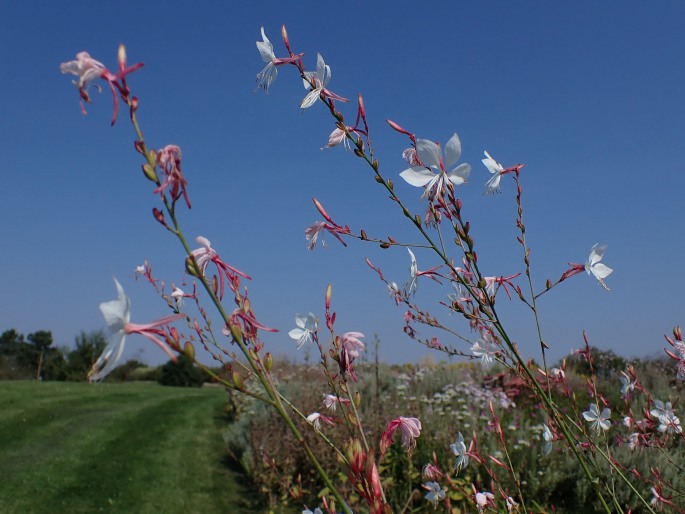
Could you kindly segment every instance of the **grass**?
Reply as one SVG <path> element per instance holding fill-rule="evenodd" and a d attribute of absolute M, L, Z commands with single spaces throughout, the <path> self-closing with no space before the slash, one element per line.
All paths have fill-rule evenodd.
<path fill-rule="evenodd" d="M 244 500 L 249 492 L 240 483 L 245 479 L 227 466 L 222 431 L 226 424 L 223 414 L 226 394 L 219 388 L 167 388 L 148 383 L 98 384 L 47 382 L 0 382 L 0 513 L 187 513 L 250 512 Z"/>

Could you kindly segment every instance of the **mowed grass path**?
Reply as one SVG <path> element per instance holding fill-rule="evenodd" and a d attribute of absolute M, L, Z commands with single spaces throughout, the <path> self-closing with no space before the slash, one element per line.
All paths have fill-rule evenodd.
<path fill-rule="evenodd" d="M 144 383 L 110 384 L 11 382 L 0 382 L 0 514 L 21 513 L 248 513 L 242 500 L 248 492 L 240 485 L 241 476 L 225 466 L 222 435 L 225 394 L 220 388 L 173 388 Z"/>

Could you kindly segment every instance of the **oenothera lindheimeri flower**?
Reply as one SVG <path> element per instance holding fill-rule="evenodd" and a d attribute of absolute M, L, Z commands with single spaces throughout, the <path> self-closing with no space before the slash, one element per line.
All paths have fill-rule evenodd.
<path fill-rule="evenodd" d="M 320 431 L 321 427 L 321 423 L 322 421 L 330 425 L 335 425 L 335 422 L 330 418 L 317 412 L 315 412 L 309 415 L 306 418 L 309 423 L 313 425 L 316 430 Z"/>
<path fill-rule="evenodd" d="M 607 277 L 613 272 L 613 270 L 601 262 L 608 246 L 604 245 L 595 244 L 592 248 L 589 256 L 585 264 L 569 263 L 571 267 L 563 273 L 559 280 L 560 282 L 585 270 L 590 275 L 595 277 L 604 289 L 609 290 L 609 289 L 604 280 Z"/>
<path fill-rule="evenodd" d="M 484 151 L 486 158 L 481 160 L 491 174 L 494 174 L 486 183 L 485 194 L 490 194 L 500 192 L 500 180 L 504 169 L 502 165 L 494 160 L 487 151 Z"/>
<path fill-rule="evenodd" d="M 265 33 L 264 27 L 261 27 L 261 33 L 263 41 L 257 41 L 256 45 L 264 62 L 268 63 L 257 76 L 257 80 L 258 88 L 263 88 L 267 93 L 270 86 L 277 76 L 277 66 L 285 64 L 294 63 L 302 57 L 304 53 L 285 58 L 277 58 L 274 53 L 273 46 L 267 37 Z"/>
<path fill-rule="evenodd" d="M 334 222 L 325 209 L 315 197 L 313 201 L 317 209 L 322 215 L 326 221 L 318 221 L 314 223 L 305 230 L 305 235 L 308 242 L 308 249 L 313 250 L 317 243 L 320 234 L 324 229 L 336 237 L 346 248 L 346 244 L 340 235 L 349 235 L 351 231 L 348 226 L 343 227 Z M 322 246 L 326 246 L 325 242 L 322 238 Z"/>
<path fill-rule="evenodd" d="M 542 438 L 544 442 L 543 451 L 544 455 L 549 455 L 552 450 L 552 444 L 554 439 L 554 435 L 546 423 L 543 427 Z"/>
<path fill-rule="evenodd" d="M 485 369 L 489 368 L 492 365 L 496 351 L 493 347 L 493 343 L 484 339 L 481 339 L 472 345 L 471 350 L 473 354 L 476 358 L 479 358 L 481 362 L 481 366 Z"/>
<path fill-rule="evenodd" d="M 139 334 L 144 336 L 162 349 L 172 360 L 176 360 L 174 353 L 160 338 L 167 337 L 161 327 L 185 316 L 181 313 L 165 317 L 155 322 L 147 324 L 130 324 L 130 300 L 126 295 L 120 283 L 114 278 L 115 285 L 117 290 L 117 299 L 101 303 L 99 307 L 106 321 L 110 335 L 107 346 L 97 360 L 88 374 L 88 378 L 91 382 L 103 379 L 115 368 L 123 352 L 126 335 Z"/>
<path fill-rule="evenodd" d="M 323 402 L 326 407 L 333 412 L 335 412 L 338 404 L 345 405 L 350 405 L 350 400 L 345 398 L 341 398 L 338 396 L 330 394 L 323 394 L 324 397 Z"/>
<path fill-rule="evenodd" d="M 478 512 L 483 512 L 484 509 L 489 506 L 495 506 L 494 495 L 489 492 L 475 492 L 474 496 L 474 500 L 477 506 Z"/>
<path fill-rule="evenodd" d="M 140 62 L 129 67 L 126 63 L 126 53 L 124 45 L 120 45 L 118 55 L 119 69 L 116 74 L 111 73 L 102 63 L 94 59 L 85 51 L 77 54 L 76 60 L 60 64 L 60 71 L 78 76 L 79 80 L 74 82 L 79 91 L 81 110 L 85 114 L 84 102 L 91 102 L 87 90 L 90 84 L 97 78 L 101 78 L 107 82 L 112 93 L 114 108 L 113 106 L 112 126 L 115 122 L 118 114 L 119 102 L 118 93 L 125 102 L 129 102 L 130 91 L 126 82 L 126 76 L 144 65 Z M 96 89 L 101 90 L 96 83 Z"/>
<path fill-rule="evenodd" d="M 446 495 L 445 491 L 439 483 L 431 481 L 429 481 L 422 485 L 428 491 L 424 498 L 429 502 L 433 503 L 434 507 L 437 507 L 437 504 L 445 499 Z"/>
<path fill-rule="evenodd" d="M 315 511 L 312 511 L 309 509 L 305 507 L 305 510 L 302 511 L 302 514 L 323 514 L 323 511 L 319 508 L 318 507 L 313 510 Z"/>
<path fill-rule="evenodd" d="M 613 270 L 601 262 L 608 246 L 604 245 L 595 244 L 592 248 L 591 252 L 585 264 L 585 269 L 588 275 L 593 275 L 604 288 L 608 290 L 608 288 L 604 282 L 604 279 L 610 275 L 613 271 Z"/>
<path fill-rule="evenodd" d="M 320 53 L 317 53 L 317 72 L 305 72 L 305 78 L 303 79 L 304 87 L 310 91 L 302 101 L 300 105 L 300 109 L 305 109 L 310 107 L 322 96 L 330 99 L 345 102 L 349 101 L 326 89 L 326 87 L 331 77 L 331 70 L 329 65 L 326 65 L 324 60 Z"/>
<path fill-rule="evenodd" d="M 187 192 L 187 183 L 181 171 L 181 149 L 175 145 L 168 145 L 157 151 L 157 165 L 160 169 L 164 178 L 160 186 L 156 188 L 153 192 L 163 194 L 165 190 L 169 190 L 172 201 L 176 202 L 182 195 L 189 209 L 191 206 Z"/>
<path fill-rule="evenodd" d="M 590 424 L 591 428 L 599 432 L 601 430 L 607 431 L 611 426 L 611 422 L 609 421 L 611 414 L 611 410 L 608 408 L 604 408 L 601 413 L 601 415 L 596 404 L 591 404 L 589 410 L 582 413 L 585 420 Z"/>
<path fill-rule="evenodd" d="M 289 337 L 297 341 L 297 348 L 300 349 L 305 344 L 313 341 L 313 336 L 316 332 L 318 328 L 318 318 L 310 312 L 306 316 L 301 314 L 296 315 L 295 321 L 297 328 L 293 329 L 289 332 Z"/>
<path fill-rule="evenodd" d="M 450 448 L 456 458 L 455 463 L 455 469 L 457 473 L 467 466 L 469 462 L 469 458 L 463 436 L 459 431 L 456 442 L 450 444 Z"/>
<path fill-rule="evenodd" d="M 238 276 L 251 280 L 250 276 L 231 266 L 221 260 L 217 252 L 212 248 L 209 240 L 202 236 L 198 236 L 195 241 L 202 246 L 191 252 L 192 257 L 195 261 L 199 269 L 195 270 L 187 262 L 186 267 L 187 271 L 193 276 L 197 276 L 196 271 L 205 276 L 207 267 L 210 262 L 214 263 L 217 269 L 219 284 L 218 296 L 221 300 L 224 294 L 225 284 L 224 276 L 228 279 L 230 288 L 235 291 L 237 289 L 239 282 Z"/>
<path fill-rule="evenodd" d="M 342 335 L 340 341 L 340 365 L 342 373 L 349 373 L 352 378 L 356 381 L 356 377 L 354 373 L 354 360 L 359 357 L 361 351 L 365 350 L 365 344 L 359 339 L 365 337 L 363 333 L 357 332 L 347 332 Z"/>
<path fill-rule="evenodd" d="M 659 400 L 654 400 L 654 404 L 655 408 L 650 411 L 650 415 L 658 420 L 659 424 L 657 428 L 660 432 L 675 433 L 681 433 L 682 429 L 679 418 L 674 413 L 671 402 L 663 402 Z"/>
<path fill-rule="evenodd" d="M 437 197 L 441 197 L 449 181 L 456 186 L 465 183 L 470 173 L 471 167 L 468 163 L 462 163 L 449 171 L 445 170 L 456 164 L 461 155 L 461 143 L 456 132 L 449 140 L 445 146 L 445 159 L 443 160 L 442 153 L 439 145 L 429 140 L 423 139 L 416 139 L 416 148 L 417 158 L 423 164 L 418 166 L 412 166 L 399 174 L 408 183 L 416 187 L 426 187 L 422 197 L 428 197 L 430 201 Z"/>
<path fill-rule="evenodd" d="M 418 276 L 427 276 L 440 284 L 440 281 L 434 276 L 439 274 L 435 271 L 440 268 L 440 266 L 436 266 L 424 271 L 419 271 L 418 269 L 416 257 L 409 247 L 407 250 L 410 256 L 410 277 L 409 281 L 405 286 L 405 294 L 408 296 L 412 295 L 416 292 L 418 285 Z"/>
<path fill-rule="evenodd" d="M 381 436 L 380 445 L 381 457 L 392 444 L 394 440 L 394 434 L 398 428 L 401 434 L 401 444 L 406 449 L 412 449 L 415 445 L 415 439 L 419 437 L 422 428 L 420 420 L 417 418 L 401 416 L 389 422 Z"/>

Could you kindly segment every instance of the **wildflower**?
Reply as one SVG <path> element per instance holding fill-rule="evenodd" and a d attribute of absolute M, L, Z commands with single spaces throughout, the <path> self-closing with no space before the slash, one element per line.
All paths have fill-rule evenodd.
<path fill-rule="evenodd" d="M 336 127 L 332 132 L 329 137 L 328 143 L 320 149 L 322 150 L 343 144 L 344 148 L 349 149 L 351 148 L 349 139 L 346 136 L 346 131 L 338 127 Z M 351 127 L 346 127 L 347 130 L 355 130 Z"/>
<path fill-rule="evenodd" d="M 494 506 L 495 502 L 494 501 L 494 495 L 489 492 L 475 492 L 474 499 L 479 512 L 483 511 L 485 507 L 489 506 Z"/>
<path fill-rule="evenodd" d="M 295 62 L 301 58 L 304 54 L 303 53 L 286 58 L 276 58 L 273 50 L 273 46 L 265 34 L 264 27 L 260 27 L 263 41 L 257 41 L 256 44 L 262 58 L 267 64 L 257 76 L 257 80 L 258 88 L 263 88 L 267 93 L 270 86 L 277 76 L 277 66 Z"/>
<path fill-rule="evenodd" d="M 335 423 L 332 419 L 317 412 L 314 412 L 306 417 L 307 421 L 314 426 L 315 430 L 320 431 L 321 427 L 321 423 L 322 421 L 330 425 L 335 425 Z"/>
<path fill-rule="evenodd" d="M 545 442 L 543 446 L 543 451 L 544 455 L 549 455 L 552 450 L 552 443 L 554 439 L 554 435 L 550 429 L 547 425 L 543 425 L 542 437 Z"/>
<path fill-rule="evenodd" d="M 332 411 L 335 412 L 338 404 L 346 404 L 346 405 L 350 404 L 350 400 L 345 398 L 341 398 L 338 396 L 330 394 L 323 394 L 324 398 L 323 402 L 326 407 L 327 408 Z"/>
<path fill-rule="evenodd" d="M 458 472 L 465 468 L 469 462 L 469 457 L 467 453 L 467 449 L 461 432 L 459 432 L 455 443 L 451 443 L 450 446 L 451 451 L 453 452 L 456 458 L 455 463 L 455 470 Z"/>
<path fill-rule="evenodd" d="M 394 439 L 394 433 L 399 427 L 401 434 L 401 443 L 407 450 L 415 446 L 415 439 L 419 437 L 421 429 L 421 421 L 417 418 L 403 417 L 401 416 L 389 422 L 381 436 L 380 447 L 382 456 L 392 443 Z"/>
<path fill-rule="evenodd" d="M 628 437 L 628 445 L 629 449 L 634 451 L 639 445 L 640 441 L 640 434 L 638 433 L 631 433 Z"/>
<path fill-rule="evenodd" d="M 506 504 L 508 512 L 510 513 L 514 511 L 518 512 L 518 505 L 519 505 L 510 495 L 506 500 Z"/>
<path fill-rule="evenodd" d="M 585 269 L 588 275 L 592 275 L 598 280 L 599 284 L 607 290 L 609 289 L 604 282 L 604 279 L 610 275 L 613 271 L 612 269 L 600 262 L 603 258 L 607 247 L 606 245 L 599 246 L 596 243 L 592 248 L 591 252 L 585 264 Z"/>
<path fill-rule="evenodd" d="M 590 423 L 591 428 L 599 432 L 601 430 L 608 430 L 612 424 L 609 420 L 611 413 L 610 408 L 604 408 L 600 414 L 596 404 L 591 404 L 589 410 L 582 413 L 585 420 Z"/>
<path fill-rule="evenodd" d="M 302 101 L 300 105 L 301 110 L 311 107 L 322 95 L 326 98 L 345 102 L 349 101 L 326 89 L 326 87 L 331 77 L 331 71 L 330 66 L 326 64 L 321 54 L 317 54 L 317 72 L 305 72 L 306 78 L 303 80 L 305 88 L 311 90 Z"/>
<path fill-rule="evenodd" d="M 502 276 L 496 277 L 484 277 L 485 283 L 485 290 L 488 296 L 492 299 L 495 295 L 500 286 L 504 287 L 507 296 L 511 299 L 511 295 L 507 286 L 514 287 L 511 280 L 519 276 L 522 273 L 518 273 L 507 277 Z"/>
<path fill-rule="evenodd" d="M 83 51 L 76 54 L 76 60 L 71 61 L 60 64 L 60 71 L 63 73 L 69 73 L 77 76 L 78 80 L 73 83 L 78 87 L 81 100 L 81 107 L 84 114 L 86 113 L 82 102 L 90 102 L 90 98 L 88 94 L 88 88 L 93 81 L 101 77 L 106 70 L 105 66 L 100 62 L 92 58 L 88 52 Z M 100 87 L 96 84 L 96 88 L 100 91 Z"/>
<path fill-rule="evenodd" d="M 491 157 L 487 151 L 484 151 L 486 158 L 481 160 L 483 163 L 493 176 L 486 182 L 486 187 L 485 194 L 490 194 L 500 192 L 500 180 L 504 169 L 502 165 L 498 163 Z"/>
<path fill-rule="evenodd" d="M 101 303 L 99 307 L 108 326 L 110 334 L 108 344 L 93 366 L 88 374 L 88 378 L 92 382 L 105 378 L 116 366 L 123 352 L 126 336 L 135 333 L 145 336 L 164 351 L 172 360 L 176 360 L 174 353 L 159 337 L 166 337 L 165 333 L 159 328 L 181 318 L 183 314 L 178 314 L 165 317 L 153 323 L 140 325 L 130 323 L 130 300 L 126 295 L 120 283 L 114 278 L 118 296 L 117 299 Z"/>
<path fill-rule="evenodd" d="M 456 186 L 465 183 L 470 173 L 471 168 L 469 164 L 463 163 L 448 172 L 444 168 L 454 166 L 461 156 L 461 145 L 458 135 L 455 133 L 446 144 L 444 162 L 439 145 L 429 140 L 421 139 L 416 139 L 416 153 L 422 165 L 412 166 L 399 174 L 408 183 L 416 187 L 426 187 L 422 197 L 428 197 L 431 202 L 437 197 L 442 197 L 448 182 Z"/>
<path fill-rule="evenodd" d="M 437 466 L 431 463 L 427 463 L 422 469 L 422 477 L 427 480 L 434 480 L 443 476 L 443 474 Z"/>
<path fill-rule="evenodd" d="M 436 507 L 439 502 L 445 499 L 445 491 L 438 482 L 429 481 L 422 485 L 429 492 L 425 494 L 425 499 L 430 502 Z"/>
<path fill-rule="evenodd" d="M 418 276 L 427 276 L 437 282 L 440 283 L 438 279 L 434 276 L 439 274 L 435 271 L 441 266 L 436 266 L 424 271 L 419 271 L 418 268 L 416 258 L 411 249 L 407 248 L 411 261 L 409 271 L 410 269 L 410 280 L 404 287 L 405 293 L 407 296 L 412 295 L 416 292 L 418 285 Z"/>
<path fill-rule="evenodd" d="M 307 316 L 301 314 L 297 314 L 295 320 L 297 327 L 289 332 L 289 337 L 297 341 L 298 350 L 305 344 L 313 341 L 313 338 L 318 329 L 318 318 L 316 317 L 310 312 Z"/>
<path fill-rule="evenodd" d="M 354 372 L 354 360 L 360 355 L 360 351 L 364 350 L 365 346 L 359 338 L 364 337 L 364 334 L 357 332 L 346 332 L 341 337 L 341 342 L 340 359 L 339 364 L 343 373 L 349 373 L 355 381 L 356 379 Z"/>
<path fill-rule="evenodd" d="M 481 339 L 473 344 L 471 348 L 473 355 L 481 360 L 481 366 L 485 369 L 489 368 L 492 364 L 496 353 L 492 348 L 492 343 L 483 339 Z"/>
<path fill-rule="evenodd" d="M 181 306 L 183 302 L 183 299 L 186 295 L 184 291 L 178 287 L 174 287 L 172 292 L 170 296 L 174 299 L 178 307 L 182 307 Z"/>
<path fill-rule="evenodd" d="M 672 434 L 677 433 L 682 433 L 682 427 L 679 419 L 675 414 L 672 408 L 671 402 L 666 402 L 665 404 L 659 400 L 654 400 L 655 408 L 650 411 L 650 415 L 657 419 L 659 422 L 657 429 L 659 432 Z"/>
<path fill-rule="evenodd" d="M 319 508 L 318 507 L 313 510 L 315 511 L 312 511 L 305 507 L 305 510 L 302 511 L 302 514 L 323 514 L 323 511 Z"/>
<path fill-rule="evenodd" d="M 393 298 L 395 302 L 398 306 L 402 299 L 402 295 L 397 284 L 394 282 L 392 282 L 388 284 L 388 288 L 390 296 L 393 297 Z"/>
<path fill-rule="evenodd" d="M 619 377 L 621 384 L 621 396 L 624 398 L 628 397 L 630 392 L 633 392 L 636 382 L 631 381 L 629 376 L 625 372 L 621 371 L 621 376 Z"/>
<path fill-rule="evenodd" d="M 230 288 L 235 291 L 239 283 L 239 276 L 251 280 L 250 276 L 231 266 L 221 260 L 217 252 L 212 248 L 209 240 L 202 236 L 197 236 L 196 241 L 202 246 L 192 251 L 191 254 L 197 265 L 201 274 L 205 275 L 207 267 L 211 261 L 215 264 L 219 278 L 219 288 L 218 295 L 219 299 L 223 298 L 225 288 L 224 275 L 228 279 Z"/>
<path fill-rule="evenodd" d="M 309 226 L 305 231 L 305 235 L 308 242 L 308 249 L 313 250 L 317 243 L 319 235 L 323 230 L 326 230 L 339 240 L 343 246 L 347 246 L 340 236 L 339 234 L 345 235 L 350 234 L 350 230 L 348 226 L 342 227 L 334 223 L 318 221 Z M 326 246 L 326 242 L 322 240 L 322 246 Z"/>
<path fill-rule="evenodd" d="M 181 171 L 181 151 L 179 147 L 175 145 L 168 145 L 157 151 L 157 166 L 161 169 L 164 181 L 152 192 L 164 194 L 165 190 L 169 189 L 171 197 L 175 203 L 182 195 L 187 205 L 190 209 L 191 207 L 187 192 L 187 182 Z"/>
<path fill-rule="evenodd" d="M 550 375 L 552 379 L 560 381 L 563 381 L 565 378 L 565 371 L 559 368 L 552 368 L 550 371 Z"/>

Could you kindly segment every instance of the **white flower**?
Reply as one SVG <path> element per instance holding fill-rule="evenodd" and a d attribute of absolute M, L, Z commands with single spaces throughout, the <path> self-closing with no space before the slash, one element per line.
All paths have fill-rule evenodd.
<path fill-rule="evenodd" d="M 598 280 L 599 284 L 607 290 L 609 289 L 604 282 L 604 279 L 610 275 L 613 271 L 612 269 L 600 262 L 603 259 L 607 246 L 605 245 L 600 246 L 596 243 L 592 248 L 591 252 L 585 264 L 585 269 L 588 275 L 592 275 Z"/>
<path fill-rule="evenodd" d="M 679 418 L 674 413 L 671 402 L 666 402 L 665 404 L 659 400 L 654 400 L 655 408 L 650 411 L 651 416 L 652 416 L 658 420 L 660 424 L 657 428 L 661 433 L 666 432 L 670 434 L 675 433 L 682 433 L 682 429 Z"/>
<path fill-rule="evenodd" d="M 305 72 L 306 79 L 303 79 L 304 87 L 310 91 L 302 101 L 300 105 L 301 110 L 311 107 L 322 95 L 327 98 L 347 102 L 348 100 L 337 95 L 325 88 L 332 77 L 330 66 L 325 64 L 324 60 L 320 53 L 317 53 L 317 72 Z M 313 88 L 311 83 L 314 83 Z"/>
<path fill-rule="evenodd" d="M 320 430 L 321 426 L 320 417 L 321 419 L 321 414 L 317 412 L 315 412 L 307 416 L 306 420 L 313 425 L 316 430 Z"/>
<path fill-rule="evenodd" d="M 123 352 L 126 335 L 126 327 L 129 323 L 130 319 L 130 300 L 126 295 L 121 285 L 115 277 L 114 279 L 115 284 L 117 291 L 117 299 L 101 303 L 99 307 L 107 324 L 110 335 L 108 343 L 106 347 L 93 366 L 89 376 L 90 381 L 97 381 L 102 379 L 112 371 L 114 370 Z"/>
<path fill-rule="evenodd" d="M 409 271 L 410 269 L 410 278 L 409 282 L 405 285 L 405 289 L 407 296 L 413 295 L 416 291 L 418 286 L 418 270 L 416 258 L 414 254 L 408 247 L 407 250 L 409 253 L 411 261 Z"/>
<path fill-rule="evenodd" d="M 591 428 L 599 432 L 601 430 L 608 430 L 612 424 L 609 420 L 611 413 L 610 408 L 604 408 L 600 414 L 596 404 L 591 404 L 589 410 L 582 413 L 585 420 L 590 423 Z"/>
<path fill-rule="evenodd" d="M 491 347 L 491 343 L 481 339 L 472 345 L 471 350 L 474 356 L 479 358 L 481 361 L 481 366 L 486 369 L 490 367 L 493 362 L 493 356 L 495 353 Z"/>
<path fill-rule="evenodd" d="M 185 292 L 181 289 L 177 287 L 174 287 L 172 292 L 170 296 L 174 299 L 178 307 L 181 307 L 183 303 L 183 299 L 185 295 Z"/>
<path fill-rule="evenodd" d="M 629 376 L 624 372 L 622 371 L 619 378 L 621 383 L 621 396 L 624 397 L 628 396 L 628 393 L 633 391 L 636 383 L 631 381 Z"/>
<path fill-rule="evenodd" d="M 542 439 L 546 442 L 543 446 L 543 451 L 544 455 L 549 455 L 552 450 L 552 443 L 554 439 L 554 435 L 547 425 L 543 425 Z"/>
<path fill-rule="evenodd" d="M 274 62 L 276 58 L 273 50 L 273 46 L 265 34 L 264 27 L 261 27 L 261 32 L 263 41 L 257 41 L 256 45 L 264 62 L 268 63 L 257 76 L 258 87 L 262 87 L 266 92 L 277 76 L 277 69 Z"/>
<path fill-rule="evenodd" d="M 457 442 L 450 444 L 450 448 L 456 457 L 455 468 L 457 472 L 463 469 L 467 466 L 469 462 L 469 458 L 467 453 L 467 449 L 461 432 L 458 433 Z"/>
<path fill-rule="evenodd" d="M 494 495 L 489 492 L 477 492 L 474 497 L 479 512 L 482 512 L 484 508 L 490 504 L 494 504 Z"/>
<path fill-rule="evenodd" d="M 500 192 L 500 184 L 501 174 L 504 169 L 502 165 L 498 163 L 491 157 L 487 151 L 484 151 L 486 158 L 481 160 L 486 167 L 493 175 L 486 183 L 486 187 L 485 194 L 490 194 Z"/>
<path fill-rule="evenodd" d="M 289 337 L 297 341 L 298 349 L 299 349 L 305 344 L 313 341 L 313 334 L 318 330 L 318 318 L 316 317 L 311 312 L 306 316 L 297 313 L 295 320 L 297 327 L 289 332 Z"/>
<path fill-rule="evenodd" d="M 446 144 L 444 162 L 439 145 L 429 140 L 421 139 L 416 139 L 416 151 L 419 159 L 424 166 L 412 166 L 399 174 L 408 183 L 413 186 L 426 188 L 422 198 L 427 197 L 431 200 L 442 195 L 448 181 L 456 186 L 465 183 L 470 173 L 471 168 L 469 164 L 463 163 L 448 172 L 444 169 L 453 166 L 459 159 L 461 155 L 461 145 L 458 135 L 455 133 Z"/>
<path fill-rule="evenodd" d="M 322 510 L 321 509 L 317 507 L 312 511 L 307 508 L 306 507 L 304 511 L 302 511 L 302 514 L 323 514 Z"/>
<path fill-rule="evenodd" d="M 445 499 L 445 491 L 438 482 L 429 481 L 424 484 L 424 488 L 426 488 L 429 492 L 425 495 L 425 499 L 430 502 L 436 507 L 439 502 Z"/>

